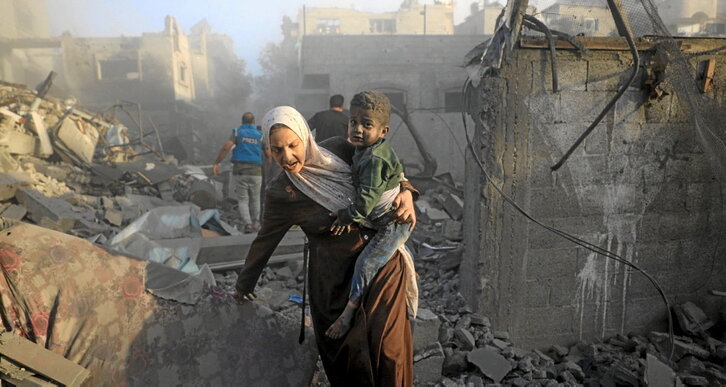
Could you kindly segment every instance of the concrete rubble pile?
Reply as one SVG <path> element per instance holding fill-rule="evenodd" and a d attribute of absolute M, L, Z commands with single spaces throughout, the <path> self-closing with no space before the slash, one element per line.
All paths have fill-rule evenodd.
<path fill-rule="evenodd" d="M 298 324 L 260 305 L 242 307 L 217 285 L 211 269 L 240 267 L 254 236 L 241 234 L 230 224 L 238 224 L 239 214 L 230 203 L 220 200 L 221 183 L 211 181 L 201 167 L 177 165 L 176 161 L 143 143 L 144 133 L 135 138 L 115 117 L 89 113 L 75 106 L 75 100 L 61 101 L 45 95 L 52 83 L 52 74 L 37 90 L 0 81 L 0 297 L 6 338 L 0 338 L 0 380 L 16 384 L 51 381 L 68 385 L 79 385 L 84 379 L 92 384 L 158 385 L 172 382 L 173 367 L 183 367 L 188 382 L 211 381 L 218 384 L 270 382 L 270 367 L 280 368 L 264 356 L 287 352 L 283 367 L 294 367 L 276 375 L 276 384 L 297 384 L 311 378 L 317 355 L 313 344 L 297 345 Z M 286 262 L 303 250 L 299 233 L 292 233 L 275 253 L 274 261 Z M 230 366 L 239 362 L 238 348 L 260 347 L 254 358 L 242 361 L 247 367 Z M 189 369 L 191 349 L 204 359 Z M 53 336 L 53 347 L 48 349 L 42 344 Z M 183 337 L 166 341 L 167 331 L 170 338 L 183 332 Z M 205 321 L 203 329 L 187 329 Z M 109 310 L 127 316 L 119 320 Z M 114 350 L 100 349 L 101 345 L 116 346 Z M 26 348 L 32 348 L 34 354 L 28 358 Z M 279 349 L 290 344 L 290 350 Z"/>
<path fill-rule="evenodd" d="M 415 324 L 414 335 L 414 364 L 415 386 L 635 386 L 648 385 L 652 386 L 679 385 L 708 386 L 726 385 L 726 344 L 712 336 L 720 337 L 724 327 L 710 321 L 696 305 L 688 303 L 673 308 L 680 334 L 675 337 L 675 350 L 669 363 L 670 337 L 668 333 L 654 331 L 645 335 L 629 334 L 610 337 L 598 343 L 577 343 L 569 346 L 553 345 L 546 350 L 527 351 L 514 346 L 507 332 L 492 325 L 488 317 L 473 312 L 459 292 L 458 272 L 463 252 L 459 219 L 463 210 L 456 192 L 444 187 L 423 194 L 417 202 L 419 222 L 409 243 L 415 254 L 420 289 L 421 305 Z"/>
<path fill-rule="evenodd" d="M 73 100 L 60 101 L 23 86 L 0 82 L 0 218 L 28 221 L 51 229 L 90 239 L 95 242 L 103 244 L 151 208 L 191 203 L 203 210 L 221 207 L 220 220 L 237 224 L 238 214 L 230 205 L 219 202 L 221 183 L 211 181 L 201 168 L 193 166 L 178 166 L 173 158 L 140 146 L 143 141 L 131 138 L 128 128 L 113 117 L 91 114 L 76 107 Z M 204 236 L 230 235 L 229 232 L 208 233 Z"/>

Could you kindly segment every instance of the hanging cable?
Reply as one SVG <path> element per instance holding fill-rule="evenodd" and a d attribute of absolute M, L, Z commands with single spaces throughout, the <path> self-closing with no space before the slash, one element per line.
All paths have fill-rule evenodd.
<path fill-rule="evenodd" d="M 640 59 L 637 48 L 635 44 L 633 35 L 625 20 L 620 7 L 614 2 L 617 0 L 607 0 L 616 24 L 621 35 L 624 35 L 631 52 L 633 59 L 632 71 L 627 82 L 621 86 L 615 95 L 591 124 L 580 136 L 555 165 L 550 168 L 554 171 L 558 170 L 567 160 L 576 149 L 595 128 L 601 122 L 604 117 L 612 108 L 634 81 L 640 66 Z"/>
<path fill-rule="evenodd" d="M 633 263 L 610 251 L 566 232 L 544 223 L 535 218 L 517 204 L 514 200 L 504 193 L 503 189 L 496 184 L 494 182 L 480 158 L 469 135 L 465 112 L 461 114 L 468 148 L 481 171 L 489 184 L 496 190 L 505 202 L 509 204 L 518 212 L 528 220 L 549 231 L 567 240 L 592 252 L 620 263 L 642 274 L 655 288 L 661 297 L 666 307 L 668 319 L 668 328 L 671 345 L 668 361 L 672 360 L 674 352 L 674 337 L 672 316 L 670 311 L 671 307 L 665 292 L 655 278 Z M 470 83 L 468 77 L 462 88 L 463 101 L 465 101 L 464 106 L 468 106 L 468 90 Z"/>

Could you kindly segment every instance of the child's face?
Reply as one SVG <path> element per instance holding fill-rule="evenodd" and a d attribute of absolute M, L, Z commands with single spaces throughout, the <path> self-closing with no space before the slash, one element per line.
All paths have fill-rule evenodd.
<path fill-rule="evenodd" d="M 357 146 L 367 147 L 372 145 L 387 134 L 389 127 L 383 124 L 380 115 L 368 110 L 357 108 L 351 108 L 348 130 L 348 135 L 350 142 Z"/>

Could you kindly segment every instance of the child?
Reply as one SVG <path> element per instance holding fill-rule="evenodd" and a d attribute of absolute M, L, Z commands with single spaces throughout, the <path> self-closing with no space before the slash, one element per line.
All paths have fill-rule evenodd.
<path fill-rule="evenodd" d="M 378 231 L 357 258 L 348 302 L 343 312 L 326 332 L 327 336 L 335 339 L 341 337 L 350 329 L 352 317 L 359 304 L 361 296 L 378 271 L 387 263 L 397 249 L 405 243 L 411 232 L 409 225 L 401 225 L 393 221 L 395 211 L 391 207 L 392 201 L 398 193 L 404 168 L 388 142 L 384 138 L 388 130 L 391 108 L 390 102 L 385 95 L 372 91 L 364 91 L 354 96 L 351 102 L 348 134 L 350 140 L 356 147 L 353 159 L 352 173 L 356 196 L 350 206 L 339 211 L 336 219 L 330 229 L 336 235 L 340 235 L 354 222 L 374 228 Z"/>

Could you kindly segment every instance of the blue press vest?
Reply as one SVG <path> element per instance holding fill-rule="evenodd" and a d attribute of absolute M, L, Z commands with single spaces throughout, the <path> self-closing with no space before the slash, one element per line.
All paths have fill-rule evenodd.
<path fill-rule="evenodd" d="M 244 124 L 234 130 L 236 138 L 235 141 L 235 148 L 233 149 L 232 162 L 241 162 L 255 164 L 262 164 L 262 134 L 260 130 L 258 130 L 256 125 L 252 124 Z"/>

